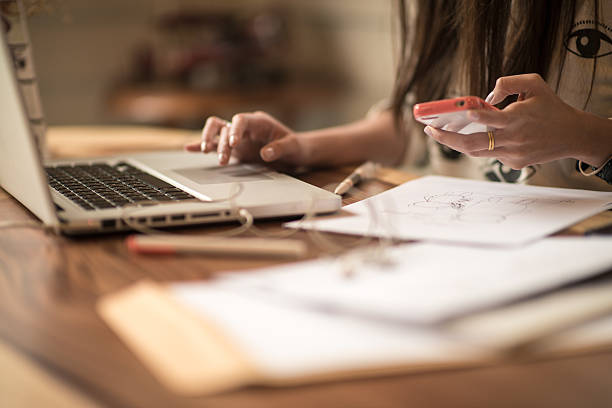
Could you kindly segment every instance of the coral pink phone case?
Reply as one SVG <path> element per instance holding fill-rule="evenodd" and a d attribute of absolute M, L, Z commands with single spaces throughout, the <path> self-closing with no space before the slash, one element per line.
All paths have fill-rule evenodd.
<path fill-rule="evenodd" d="M 472 96 L 462 97 L 428 102 L 414 105 L 413 114 L 416 120 L 426 125 L 445 130 L 456 132 L 463 134 L 470 134 L 480 132 L 485 132 L 488 130 L 486 125 L 473 122 L 467 117 L 467 112 L 471 109 L 482 109 L 499 110 L 478 97 Z"/>

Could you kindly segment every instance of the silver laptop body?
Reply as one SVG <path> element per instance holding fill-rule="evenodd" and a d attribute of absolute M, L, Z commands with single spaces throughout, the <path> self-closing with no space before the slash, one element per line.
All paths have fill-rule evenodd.
<path fill-rule="evenodd" d="M 269 218 L 295 216 L 309 212 L 316 213 L 334 212 L 341 207 L 341 200 L 339 196 L 286 175 L 272 171 L 260 165 L 236 164 L 223 167 L 218 166 L 216 155 L 205 155 L 177 151 L 136 154 L 90 159 L 43 162 L 33 130 L 34 122 L 28 114 L 20 88 L 33 81 L 19 77 L 15 54 L 23 44 L 10 44 L 0 26 L 0 185 L 48 226 L 68 234 L 87 233 L 128 229 L 135 222 L 141 225 L 160 227 L 221 222 L 239 219 L 238 209 L 245 209 L 255 218 Z M 89 179 L 99 184 L 106 172 L 127 171 L 145 180 L 143 186 L 161 194 L 146 200 L 135 200 L 116 209 L 107 205 L 91 205 L 91 192 L 86 184 L 74 182 L 78 190 L 75 194 L 72 187 L 67 194 L 63 177 L 71 180 L 71 173 L 80 173 L 79 165 L 99 165 L 102 169 L 100 174 L 97 169 Z M 128 198 L 129 194 L 119 191 L 121 197 Z M 80 198 L 88 192 L 90 199 Z"/>

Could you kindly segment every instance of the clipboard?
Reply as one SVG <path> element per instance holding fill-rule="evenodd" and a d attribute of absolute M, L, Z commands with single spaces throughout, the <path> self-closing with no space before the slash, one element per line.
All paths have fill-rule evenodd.
<path fill-rule="evenodd" d="M 218 325 L 177 302 L 165 287 L 149 281 L 142 281 L 118 292 L 103 297 L 96 306 L 99 315 L 160 382 L 171 391 L 181 395 L 204 395 L 213 394 L 248 385 L 261 385 L 278 387 L 320 382 L 372 377 L 428 370 L 432 370 L 491 364 L 492 358 L 483 358 L 484 353 L 457 353 L 453 355 L 438 355 L 435 360 L 414 362 L 398 360 L 394 362 L 384 361 L 382 365 L 369 362 L 360 369 L 346 369 L 331 366 L 327 369 L 316 372 L 306 369 L 302 375 L 298 366 L 294 375 L 281 375 L 261 368 Z"/>
<path fill-rule="evenodd" d="M 195 312 L 176 300 L 167 287 L 148 281 L 143 281 L 116 293 L 103 297 L 97 304 L 98 313 L 118 336 L 165 387 L 178 394 L 188 396 L 213 394 L 249 385 L 260 385 L 278 387 L 320 382 L 383 376 L 445 369 L 494 365 L 516 356 L 538 358 L 583 353 L 612 346 L 612 324 L 610 295 L 612 284 L 603 285 L 594 292 L 587 287 L 547 296 L 543 300 L 535 299 L 526 305 L 521 303 L 499 311 L 477 315 L 455 322 L 447 327 L 457 339 L 457 346 L 439 347 L 438 352 L 420 359 L 399 355 L 395 358 L 378 358 L 349 368 L 334 364 L 313 370 L 297 367 L 289 373 L 279 373 L 261 366 L 245 349 L 236 338 L 220 327 L 214 320 Z M 603 316 L 603 324 L 593 323 L 581 326 L 578 312 L 571 323 L 559 318 L 551 319 L 560 304 L 580 305 L 585 298 L 591 299 L 584 308 L 583 317 L 595 318 Z M 485 335 L 480 344 L 472 334 L 481 333 L 495 321 L 506 320 L 514 315 L 513 325 L 506 326 L 508 336 L 488 342 Z M 543 311 L 539 316 L 523 323 L 524 317 L 520 308 L 531 310 L 538 307 L 540 301 Z M 539 329 L 538 320 L 549 322 L 545 330 Z"/>

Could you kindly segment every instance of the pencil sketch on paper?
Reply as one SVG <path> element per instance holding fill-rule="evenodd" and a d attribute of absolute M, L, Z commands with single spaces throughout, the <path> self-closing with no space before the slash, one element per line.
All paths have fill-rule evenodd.
<path fill-rule="evenodd" d="M 516 195 L 506 195 L 500 194 L 494 195 L 465 191 L 458 191 L 429 195 L 425 195 L 422 200 L 404 203 L 401 209 L 393 209 L 383 210 L 384 213 L 396 216 L 404 216 L 429 223 L 442 223 L 446 225 L 450 222 L 477 224 L 498 224 L 504 222 L 513 216 L 526 213 L 533 209 L 541 209 L 547 206 L 572 205 L 574 200 L 567 199 L 541 198 Z"/>

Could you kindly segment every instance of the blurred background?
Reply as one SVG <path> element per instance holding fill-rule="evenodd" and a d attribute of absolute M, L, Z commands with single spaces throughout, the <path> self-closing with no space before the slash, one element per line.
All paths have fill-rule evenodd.
<path fill-rule="evenodd" d="M 238 111 L 266 110 L 298 130 L 338 124 L 362 117 L 369 107 L 390 93 L 394 77 L 391 0 L 135 0 L 48 0 L 29 18 L 32 43 L 42 99 L 48 125 L 138 124 L 200 128 L 209 114 L 229 118 Z"/>

